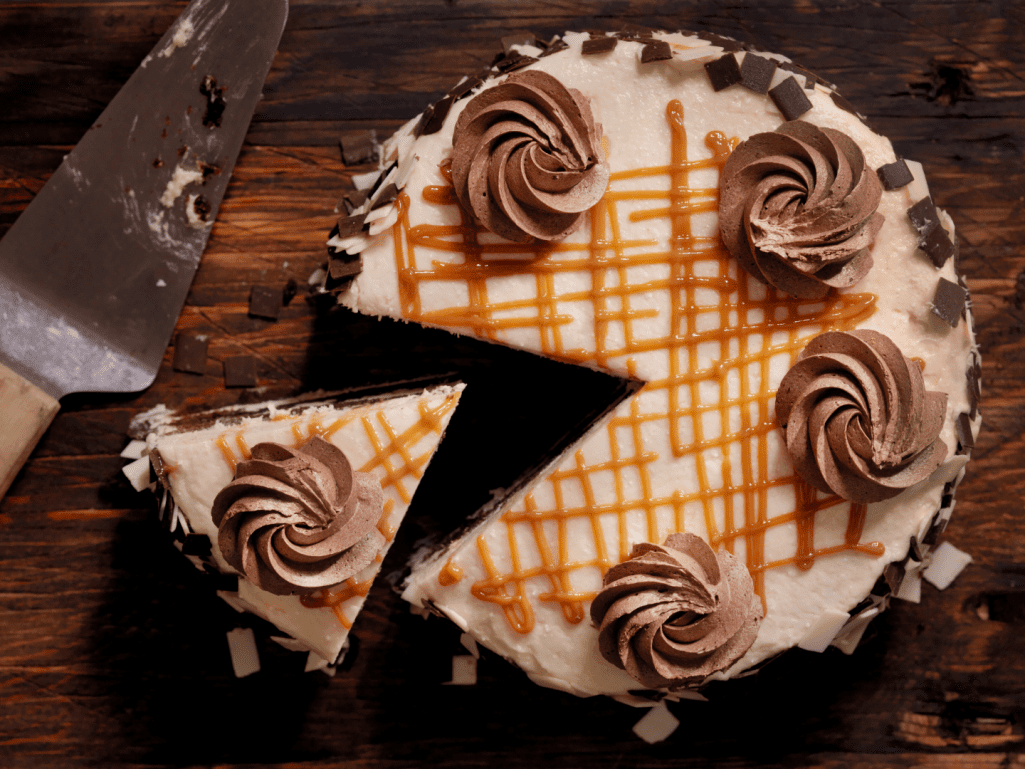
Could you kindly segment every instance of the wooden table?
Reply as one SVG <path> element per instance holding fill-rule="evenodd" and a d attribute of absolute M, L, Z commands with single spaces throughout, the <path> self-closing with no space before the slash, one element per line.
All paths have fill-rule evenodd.
<path fill-rule="evenodd" d="M 455 0 L 352 2 L 294 0 L 277 58 L 177 329 L 211 335 L 206 374 L 174 372 L 168 354 L 152 387 L 137 395 L 72 395 L 0 506 L 0 766 L 43 767 L 250 764 L 385 767 L 436 765 L 548 766 L 1025 767 L 1025 534 L 1020 490 L 1025 486 L 1025 343 L 1025 6 L 1011 2 L 748 0 L 696 3 Z M 973 556 L 974 563 L 943 593 L 926 585 L 921 605 L 900 602 L 875 622 L 856 654 L 792 652 L 747 680 L 710 688 L 710 702 L 673 705 L 682 726 L 667 742 L 648 747 L 630 732 L 640 713 L 608 700 L 583 700 L 535 686 L 498 658 L 485 655 L 474 687 L 445 686 L 459 633 L 437 622 L 431 630 L 381 581 L 355 627 L 359 650 L 337 677 L 301 673 L 302 659 L 263 644 L 264 671 L 241 681 L 232 677 L 224 632 L 245 620 L 221 603 L 161 534 L 151 496 L 133 491 L 119 471 L 131 416 L 156 404 L 194 408 L 450 370 L 472 378 L 457 437 L 449 434 L 385 568 L 397 571 L 421 534 L 455 524 L 614 389 L 612 380 L 585 376 L 556 406 L 557 424 L 539 426 L 522 450 L 485 431 L 482 419 L 497 405 L 513 427 L 545 404 L 534 378 L 566 375 L 554 365 L 418 329 L 325 312 L 303 292 L 309 274 L 326 259 L 324 241 L 345 176 L 336 139 L 342 130 L 371 127 L 386 135 L 467 73 L 490 61 L 502 34 L 523 28 L 544 36 L 567 29 L 613 29 L 625 21 L 657 27 L 710 30 L 788 55 L 834 83 L 904 155 L 925 164 L 935 199 L 957 221 L 962 270 L 973 293 L 978 336 L 984 355 L 984 426 L 945 539 Z M 161 0 L 38 0 L 0 3 L 0 235 L 8 227 L 186 4 Z M 283 286 L 291 278 L 302 289 L 275 323 L 246 315 L 251 285 Z M 221 361 L 243 351 L 258 357 L 260 389 L 225 389 Z"/>

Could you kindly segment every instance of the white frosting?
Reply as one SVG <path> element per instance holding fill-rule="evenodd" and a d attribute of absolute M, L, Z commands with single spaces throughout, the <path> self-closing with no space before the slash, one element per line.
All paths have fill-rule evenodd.
<path fill-rule="evenodd" d="M 478 539 L 485 544 L 499 573 L 513 570 L 510 531 L 514 532 L 519 570 L 544 569 L 545 558 L 587 563 L 596 557 L 596 541 L 614 555 L 647 538 L 652 518 L 662 538 L 678 528 L 709 537 L 701 501 L 687 502 L 679 515 L 666 500 L 700 493 L 699 471 L 714 490 L 737 480 L 742 441 L 730 443 L 726 465 L 718 448 L 674 456 L 664 418 L 641 422 L 635 435 L 617 433 L 618 450 L 633 451 L 638 440 L 655 458 L 634 473 L 590 472 L 587 489 L 571 478 L 579 457 L 591 468 L 615 464 L 608 428 L 597 426 L 556 464 L 447 549 L 417 565 L 405 588 L 406 600 L 438 609 L 486 646 L 515 662 L 539 683 L 582 695 L 623 694 L 639 684 L 597 654 L 597 632 L 586 617 L 574 625 L 550 597 L 554 582 L 542 573 L 521 582 L 535 613 L 532 632 L 517 633 L 498 604 L 477 599 L 469 589 L 488 578 Z M 923 360 L 926 389 L 948 393 L 947 420 L 941 435 L 949 450 L 947 463 L 929 479 L 886 502 L 870 505 L 859 542 L 880 542 L 886 550 L 881 557 L 848 550 L 816 557 L 810 570 L 772 563 L 793 559 L 797 546 L 797 526 L 772 519 L 794 509 L 793 487 L 769 489 L 763 557 L 766 616 L 754 646 L 724 677 L 728 678 L 803 641 L 823 618 L 844 616 L 869 593 L 887 563 L 904 557 L 911 536 L 921 536 L 939 507 L 943 484 L 960 469 L 954 420 L 969 409 L 965 373 L 975 341 L 966 321 L 952 329 L 929 310 L 939 276 L 957 281 L 952 259 L 940 271 L 916 248 L 917 236 L 905 213 L 927 190 L 921 178 L 907 188 L 884 192 L 880 208 L 886 219 L 872 249 L 875 267 L 850 293 L 871 293 L 879 297 L 874 314 L 860 326 L 890 335 L 906 356 Z M 665 35 L 679 56 L 671 62 L 640 63 L 640 44 L 621 41 L 611 53 L 580 56 L 581 34 L 566 35 L 570 48 L 531 64 L 586 94 L 607 139 L 611 173 L 670 164 L 670 137 L 665 107 L 674 98 L 683 103 L 688 161 L 712 157 L 703 137 L 717 129 L 740 139 L 777 128 L 784 120 L 770 99 L 738 85 L 715 93 L 701 64 L 721 50 L 684 35 Z M 451 154 L 452 129 L 467 99 L 455 103 L 441 130 L 397 152 L 400 164 L 410 152 L 418 158 L 406 184 L 410 224 L 460 225 L 458 208 L 424 202 L 423 187 L 446 184 L 438 165 Z M 339 301 L 362 313 L 402 317 L 393 231 L 387 230 L 362 249 L 363 272 Z M 569 552 L 543 555 L 527 522 L 510 527 L 499 518 L 507 511 L 522 511 L 526 492 L 540 511 L 551 510 L 559 493 L 562 509 L 612 504 L 618 492 L 635 504 L 627 513 L 598 515 L 599 537 L 589 516 L 564 518 Z M 504 316 L 527 320 L 522 327 L 489 329 L 483 338 L 544 355 L 552 350 L 552 339 L 536 325 L 535 276 L 524 272 L 487 280 L 489 301 L 527 300 Z M 648 252 L 668 252 L 671 226 L 668 216 L 629 218 L 656 204 L 627 199 L 619 203 L 619 238 L 643 244 L 622 253 L 639 256 L 625 278 L 634 286 L 666 279 L 667 264 L 640 258 Z M 805 91 L 814 107 L 800 119 L 844 132 L 859 144 L 871 170 L 896 160 L 890 142 L 835 105 L 824 87 Z M 739 397 L 743 365 L 756 389 L 762 375 L 756 363 L 718 364 L 738 352 L 712 343 L 697 347 L 697 368 L 709 372 L 698 390 L 703 403 L 718 404 L 723 376 L 728 399 Z M 650 313 L 631 326 L 634 341 L 670 335 L 670 291 L 655 288 L 630 294 L 630 309 Z M 670 377 L 670 354 L 664 349 L 613 355 L 594 367 L 649 382 Z M 594 353 L 597 344 L 592 303 L 568 300 L 558 308 L 573 320 L 559 327 L 561 350 Z M 455 280 L 420 283 L 423 312 L 466 307 L 467 284 Z M 816 514 L 813 547 L 818 551 L 844 545 L 849 503 Z M 627 424 L 632 415 L 666 413 L 667 388 L 648 388 L 622 403 L 611 418 Z M 593 287 L 591 268 L 556 273 L 556 292 L 586 297 Z M 766 479 L 785 477 L 793 472 L 778 429 L 767 435 L 770 448 Z M 418 246 L 416 268 L 465 263 L 462 253 Z M 599 568 L 570 569 L 568 590 L 592 594 L 602 586 Z M 612 190 L 669 190 L 669 175 L 613 180 Z M 581 259 L 591 238 L 587 223 L 567 239 L 585 250 L 557 252 L 552 260 Z M 693 216 L 692 233 L 717 240 L 718 222 L 714 212 Z M 789 354 L 775 354 L 767 369 L 773 391 L 790 366 Z M 717 171 L 711 168 L 689 173 L 689 187 L 717 189 Z M 455 584 L 441 585 L 438 575 L 448 562 L 457 565 L 463 575 Z M 727 528 L 724 492 L 712 502 L 718 532 Z M 623 323 L 608 324 L 607 348 L 623 342 Z M 731 497 L 733 521 L 745 522 L 745 498 Z M 557 543 L 556 521 L 539 522 L 549 543 Z M 736 537 L 733 551 L 744 561 L 750 539 Z M 706 438 L 719 432 L 717 409 L 705 426 Z M 730 411 L 730 431 L 741 427 L 739 405 Z M 683 443 L 693 440 L 693 425 L 681 424 Z M 801 338 L 817 334 L 822 327 L 812 325 L 798 331 Z M 415 120 L 398 132 L 405 143 Z M 718 325 L 717 313 L 696 322 Z M 733 467 L 734 478 L 722 478 L 723 466 Z M 750 278 L 751 294 L 765 291 Z M 362 235 L 341 247 L 368 242 Z M 774 84 L 791 74 L 777 70 Z"/>
<path fill-rule="evenodd" d="M 167 483 L 179 512 L 186 520 L 187 530 L 211 538 L 211 558 L 222 572 L 235 573 L 223 558 L 217 545 L 217 529 L 210 516 L 215 495 L 233 479 L 233 468 L 224 456 L 227 449 L 236 461 L 242 457 L 242 445 L 250 448 L 263 441 L 292 445 L 311 436 L 311 430 L 329 430 L 325 437 L 344 451 L 355 469 L 371 473 L 383 482 L 387 526 L 395 531 L 404 517 L 427 464 L 436 449 L 464 385 L 438 387 L 417 393 L 352 406 L 316 405 L 295 414 L 270 411 L 270 415 L 220 421 L 208 428 L 176 433 L 157 423 L 147 440 L 151 451 L 157 450 L 167 469 Z M 349 628 L 361 608 L 367 592 L 363 590 L 332 607 L 306 608 L 297 596 L 280 596 L 264 591 L 240 576 L 238 593 L 222 595 L 234 608 L 248 610 L 266 619 L 325 659 L 335 660 L 345 644 Z M 387 544 L 375 561 L 352 579 L 367 586 L 375 577 L 388 548 Z M 424 412 L 438 414 L 437 428 L 422 432 L 417 429 Z M 414 458 L 415 466 L 410 466 L 403 457 Z M 380 462 L 382 446 L 387 456 Z"/>

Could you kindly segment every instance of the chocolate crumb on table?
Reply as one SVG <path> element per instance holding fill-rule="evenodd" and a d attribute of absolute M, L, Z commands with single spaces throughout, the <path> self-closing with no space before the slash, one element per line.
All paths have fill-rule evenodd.
<path fill-rule="evenodd" d="M 199 374 L 205 374 L 208 347 L 209 341 L 207 337 L 183 333 L 179 333 L 175 340 L 173 355 L 172 368 L 177 371 Z"/>
<path fill-rule="evenodd" d="M 256 386 L 258 382 L 257 378 L 256 361 L 254 357 L 250 355 L 230 356 L 224 360 L 224 378 L 226 387 L 251 387 Z"/>
<path fill-rule="evenodd" d="M 278 318 L 282 304 L 283 292 L 280 288 L 276 289 L 260 286 L 253 286 L 251 293 L 248 314 L 252 316 L 274 320 Z"/>

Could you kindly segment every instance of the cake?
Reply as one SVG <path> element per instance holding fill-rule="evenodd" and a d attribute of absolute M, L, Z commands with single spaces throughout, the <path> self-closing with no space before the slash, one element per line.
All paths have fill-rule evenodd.
<path fill-rule="evenodd" d="M 250 612 L 272 623 L 280 632 L 276 637 L 287 649 L 312 652 L 315 667 L 336 665 L 347 646 L 348 635 L 459 400 L 463 384 L 356 397 L 324 395 L 181 415 L 160 407 L 137 416 L 131 433 L 146 436 L 143 462 L 153 465 L 163 512 L 180 548 L 197 567 L 218 576 L 218 594 L 236 610 Z"/>
<path fill-rule="evenodd" d="M 979 428 L 979 364 L 967 291 L 956 271 L 956 240 L 951 219 L 933 205 L 920 164 L 897 157 L 889 141 L 872 131 L 834 87 L 781 56 L 758 52 L 714 35 L 629 30 L 618 34 L 568 33 L 549 42 L 516 40 L 482 73 L 465 79 L 381 146 L 379 172 L 361 178 L 328 242 L 330 260 L 322 288 L 351 310 L 436 327 L 609 373 L 637 383 L 637 388 L 561 455 L 471 518 L 466 529 L 415 557 L 402 594 L 414 607 L 448 618 L 484 646 L 514 663 L 540 684 L 584 696 L 604 694 L 636 704 L 686 694 L 710 681 L 740 676 L 790 648 L 851 650 L 892 593 L 910 598 L 953 507 L 953 496 Z"/>

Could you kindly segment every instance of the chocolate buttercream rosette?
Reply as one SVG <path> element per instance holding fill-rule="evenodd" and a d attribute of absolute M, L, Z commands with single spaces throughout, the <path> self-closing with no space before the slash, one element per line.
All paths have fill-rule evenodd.
<path fill-rule="evenodd" d="M 355 472 L 343 451 L 321 437 L 314 437 L 299 449 L 273 443 L 261 443 L 252 448 L 251 459 L 238 463 L 234 480 L 217 494 L 212 507 L 212 520 L 218 527 L 218 545 L 226 561 L 258 587 L 278 595 L 305 594 L 340 584 L 368 566 L 387 541 L 376 527 L 383 510 L 383 493 L 379 482 L 371 474 Z"/>
<path fill-rule="evenodd" d="M 866 165 L 862 151 L 850 137 L 839 131 L 796 120 L 781 125 L 776 131 L 756 134 L 737 146 L 721 170 L 719 207 L 720 231 L 725 246 L 747 272 L 786 293 L 799 298 L 822 299 L 831 289 L 849 288 L 861 280 L 872 266 L 870 247 L 884 220 L 878 209 L 883 189 L 876 173 Z"/>
<path fill-rule="evenodd" d="M 750 648 L 757 635 L 763 612 L 761 602 L 755 595 L 750 574 L 741 561 L 727 551 L 716 552 L 696 534 L 671 534 L 662 545 L 644 542 L 633 547 L 629 560 L 610 568 L 604 578 L 604 587 L 591 604 L 591 619 L 599 628 L 599 650 L 604 658 L 629 674 L 646 687 L 675 689 L 694 684 L 730 666 Z"/>
<path fill-rule="evenodd" d="M 888 336 L 868 329 L 848 332 L 828 332 L 813 338 L 783 379 L 775 398 L 776 419 L 785 432 L 787 448 L 799 476 L 812 487 L 857 503 L 879 502 L 895 496 L 905 489 L 929 477 L 946 457 L 947 445 L 938 437 L 946 418 L 947 393 L 926 391 L 922 373 L 917 363 L 906 357 Z"/>
<path fill-rule="evenodd" d="M 608 184 L 609 170 L 601 145 L 602 130 L 592 114 L 589 100 L 581 92 L 565 87 L 557 78 L 540 71 L 529 70 L 512 74 L 507 79 L 470 99 L 455 125 L 451 172 L 454 189 L 460 205 L 485 229 L 515 242 L 561 240 L 581 225 L 585 213 L 601 199 Z"/>

